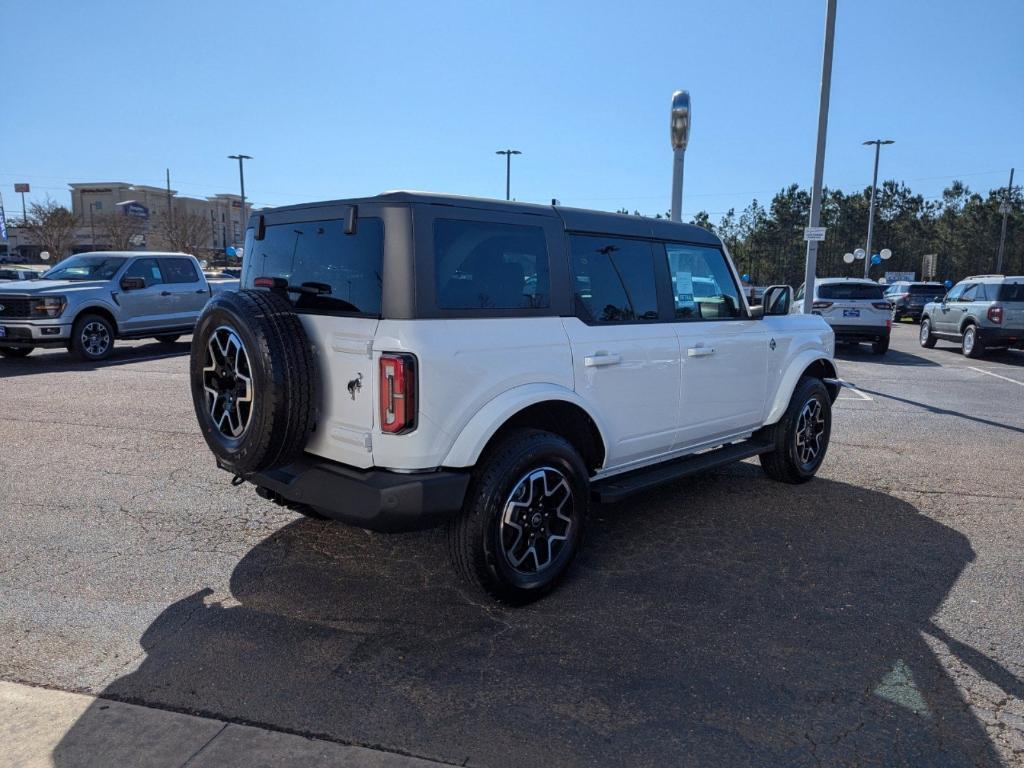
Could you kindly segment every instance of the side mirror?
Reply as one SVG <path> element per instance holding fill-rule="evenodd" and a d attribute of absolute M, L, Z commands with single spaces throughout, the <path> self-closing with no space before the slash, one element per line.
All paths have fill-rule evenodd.
<path fill-rule="evenodd" d="M 146 280 L 142 277 L 123 277 L 120 283 L 121 288 L 126 291 L 137 290 L 142 289 L 146 287 Z"/>
<path fill-rule="evenodd" d="M 776 316 L 789 314 L 792 308 L 794 292 L 792 287 L 787 285 L 774 285 L 769 287 L 764 291 L 763 300 L 763 316 Z"/>

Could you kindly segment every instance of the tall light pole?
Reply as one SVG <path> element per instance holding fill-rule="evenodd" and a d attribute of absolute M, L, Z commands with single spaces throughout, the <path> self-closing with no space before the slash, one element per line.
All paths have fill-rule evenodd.
<path fill-rule="evenodd" d="M 889 145 L 895 142 L 889 139 L 884 140 L 880 139 L 863 141 L 862 145 L 873 145 L 876 147 L 872 187 L 869 210 L 869 218 L 866 247 L 864 276 L 868 279 L 871 263 L 872 251 L 873 224 L 876 196 L 879 159 L 881 145 Z"/>
<path fill-rule="evenodd" d="M 671 105 L 670 128 L 670 135 L 673 152 L 673 175 L 670 220 L 677 222 L 681 221 L 684 161 L 685 152 L 688 142 L 691 123 L 691 112 L 690 97 L 688 91 L 680 90 L 673 93 Z"/>
<path fill-rule="evenodd" d="M 819 227 L 822 191 L 824 159 L 826 144 L 834 38 L 836 11 L 836 0 L 827 0 L 820 93 L 816 151 L 809 221 L 809 227 Z M 807 246 L 805 266 L 805 287 L 803 309 L 803 314 L 811 314 L 816 273 L 817 248 L 818 244 L 817 240 L 807 239 Z"/>
<path fill-rule="evenodd" d="M 1000 207 L 1000 211 L 1002 215 L 1001 235 L 997 255 L 997 260 L 996 273 L 1002 274 L 1002 267 L 1007 226 L 1007 217 L 1011 210 L 1011 198 L 1013 187 L 1014 168 L 1011 168 L 1009 180 L 1006 190 L 1004 200 Z"/>
<path fill-rule="evenodd" d="M 245 199 L 244 176 L 243 161 L 254 158 L 243 154 L 228 156 L 228 159 L 238 159 L 240 180 L 241 198 L 240 229 L 240 233 L 244 233 L 245 229 Z"/>
<path fill-rule="evenodd" d="M 519 155 L 523 153 L 519 150 L 509 149 L 496 151 L 497 154 L 506 156 L 506 200 L 510 200 L 510 163 L 512 155 Z"/>

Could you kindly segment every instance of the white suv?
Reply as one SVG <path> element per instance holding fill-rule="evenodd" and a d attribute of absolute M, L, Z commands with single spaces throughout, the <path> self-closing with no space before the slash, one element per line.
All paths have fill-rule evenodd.
<path fill-rule="evenodd" d="M 881 285 L 867 279 L 849 278 L 820 278 L 815 281 L 811 313 L 823 317 L 835 333 L 836 344 L 870 342 L 875 355 L 883 355 L 889 350 L 892 318 L 892 310 Z M 803 310 L 804 285 L 797 292 L 793 311 L 800 314 Z"/>
<path fill-rule="evenodd" d="M 821 318 L 789 315 L 792 289 L 778 285 L 766 291 L 765 309 L 746 305 L 734 267 L 719 239 L 707 230 L 660 220 L 556 207 L 401 192 L 369 198 L 280 208 L 252 216 L 246 237 L 242 291 L 219 295 L 208 304 L 192 338 L 191 383 L 197 419 L 221 467 L 255 486 L 260 495 L 309 515 L 331 518 L 383 532 L 447 523 L 452 561 L 459 572 L 506 602 L 525 602 L 546 593 L 566 571 L 578 550 L 591 500 L 608 502 L 685 475 L 756 455 L 769 476 L 788 482 L 809 481 L 822 462 L 830 437 L 832 403 L 838 391 L 831 330 Z"/>

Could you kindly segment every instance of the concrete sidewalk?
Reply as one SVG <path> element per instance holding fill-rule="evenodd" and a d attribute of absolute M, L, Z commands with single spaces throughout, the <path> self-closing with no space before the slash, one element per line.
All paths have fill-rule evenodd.
<path fill-rule="evenodd" d="M 329 766 L 383 768 L 432 768 L 441 763 L 290 734 L 81 695 L 0 681 L 0 768 L 109 768 L 113 766 L 149 768 L 277 767 L 318 768 Z"/>

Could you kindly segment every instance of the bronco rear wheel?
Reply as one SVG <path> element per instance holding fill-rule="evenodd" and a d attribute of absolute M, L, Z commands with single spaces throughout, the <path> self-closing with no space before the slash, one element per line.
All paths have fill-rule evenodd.
<path fill-rule="evenodd" d="M 522 429 L 510 433 L 482 460 L 472 482 L 462 512 L 448 526 L 449 553 L 456 571 L 467 581 L 477 584 L 495 598 L 513 604 L 523 604 L 540 598 L 552 589 L 568 570 L 581 544 L 588 507 L 589 482 L 586 468 L 578 452 L 562 437 L 545 431 Z"/>
<path fill-rule="evenodd" d="M 299 320 L 286 298 L 264 291 L 248 290 L 218 294 L 208 303 L 195 328 L 191 350 L 190 375 L 194 407 L 205 441 L 224 467 L 242 476 L 290 463 L 300 454 L 315 426 L 319 389 L 319 375 L 312 347 Z"/>

